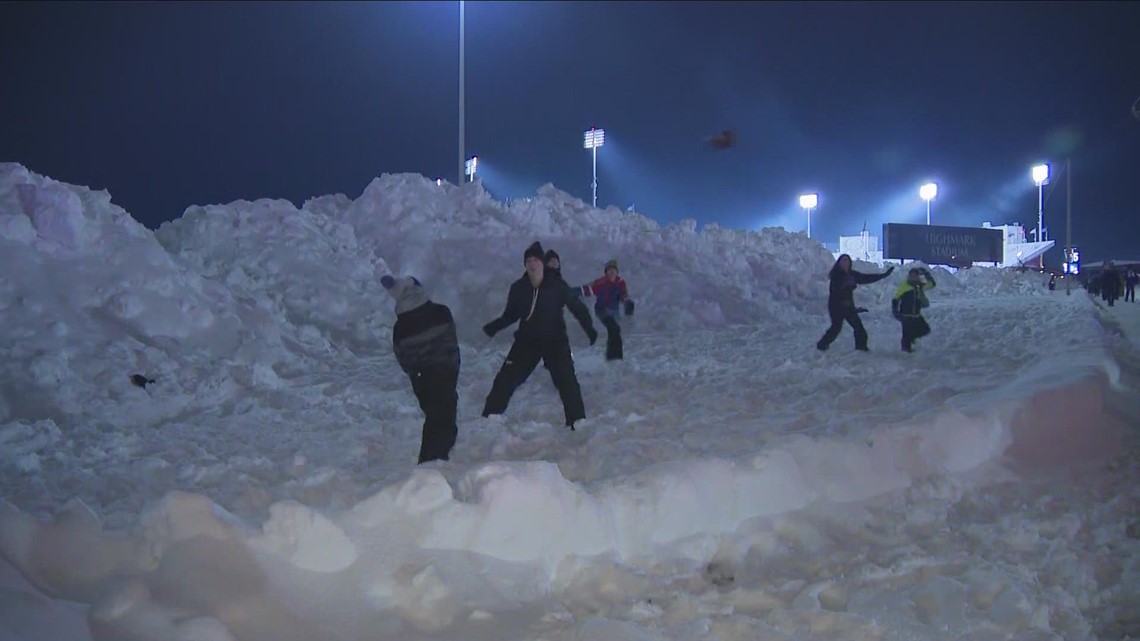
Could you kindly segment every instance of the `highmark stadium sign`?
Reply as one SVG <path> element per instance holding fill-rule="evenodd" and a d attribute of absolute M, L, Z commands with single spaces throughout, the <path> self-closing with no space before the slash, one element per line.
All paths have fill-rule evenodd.
<path fill-rule="evenodd" d="M 1001 263 L 1004 259 L 1004 235 L 1002 229 L 891 223 L 884 223 L 883 228 L 883 258 L 888 259 L 900 259 L 918 260 L 928 264 L 958 265 L 985 262 Z"/>

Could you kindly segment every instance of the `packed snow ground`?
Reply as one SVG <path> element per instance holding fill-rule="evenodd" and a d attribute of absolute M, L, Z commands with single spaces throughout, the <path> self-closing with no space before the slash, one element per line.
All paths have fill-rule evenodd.
<path fill-rule="evenodd" d="M 1138 403 L 1140 319 L 1136 306 L 1101 307 L 1081 290 L 1048 292 L 1040 275 L 980 269 L 937 274 L 928 317 L 934 330 L 913 355 L 901 354 L 888 300 L 905 270 L 855 292 L 871 335 L 871 354 L 855 353 L 849 328 L 826 354 L 813 349 L 824 328 L 829 253 L 806 237 L 771 228 L 756 234 L 682 224 L 663 228 L 641 215 L 593 209 L 550 187 L 507 209 L 474 185 L 442 187 L 416 176 L 382 176 L 354 200 L 339 195 L 293 204 L 267 200 L 197 208 L 152 234 L 100 192 L 65 185 L 10 164 L 0 168 L 0 484 L 0 557 L 0 639 L 401 639 L 434 638 L 547 640 L 1120 638 L 1140 633 Z M 478 329 L 500 311 L 527 244 L 536 237 L 560 253 L 569 282 L 589 282 L 608 258 L 617 258 L 639 308 L 625 323 L 626 362 L 605 363 L 602 342 L 590 348 L 573 319 L 567 318 L 589 419 L 576 433 L 564 430 L 557 393 L 540 367 L 500 418 L 479 419 L 484 397 L 510 343 L 508 331 L 489 341 Z M 459 437 L 451 462 L 414 467 L 422 417 L 391 352 L 392 303 L 377 283 L 388 272 L 415 274 L 456 315 L 463 344 Z M 157 379 L 144 390 L 130 385 L 133 372 Z"/>

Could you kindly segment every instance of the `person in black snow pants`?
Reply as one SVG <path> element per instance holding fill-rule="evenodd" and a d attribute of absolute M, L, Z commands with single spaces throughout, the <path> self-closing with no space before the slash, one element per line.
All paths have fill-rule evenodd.
<path fill-rule="evenodd" d="M 592 283 L 582 287 L 582 296 L 595 296 L 595 314 L 607 329 L 607 338 L 606 361 L 623 360 L 623 346 L 619 321 L 621 309 L 625 309 L 627 316 L 632 314 L 632 301 L 629 297 L 626 282 L 619 274 L 617 261 L 613 258 L 604 265 L 603 276 Z"/>
<path fill-rule="evenodd" d="M 432 302 L 417 279 L 411 277 L 395 278 L 386 274 L 380 282 L 396 301 L 395 308 L 397 319 L 393 329 L 393 349 L 399 365 L 410 378 L 414 393 L 425 416 L 418 463 L 448 459 L 457 437 L 457 385 L 461 360 L 456 328 L 451 311 L 447 306 Z"/>
<path fill-rule="evenodd" d="M 1121 294 L 1123 289 L 1123 280 L 1119 272 L 1112 261 L 1109 261 L 1101 274 L 1101 283 L 1103 299 L 1112 307 Z"/>
<path fill-rule="evenodd" d="M 482 413 L 484 417 L 503 414 L 513 394 L 527 379 L 541 360 L 550 372 L 552 380 L 560 395 L 564 410 L 566 425 L 573 431 L 575 422 L 585 418 L 584 404 L 576 375 L 564 318 L 564 309 L 569 308 L 581 325 L 593 346 L 598 336 L 587 309 L 558 274 L 544 265 L 544 253 L 540 243 L 534 242 L 524 253 L 525 274 L 511 285 L 506 305 L 501 316 L 485 325 L 482 330 L 490 337 L 517 322 L 518 327 L 514 334 L 514 342 L 493 383 Z"/>
<path fill-rule="evenodd" d="M 906 281 L 899 285 L 892 300 L 892 316 L 902 324 L 901 350 L 909 353 L 913 351 L 914 341 L 929 334 L 931 330 L 921 311 L 930 305 L 925 290 L 934 288 L 936 284 L 930 271 L 925 268 L 914 268 L 909 271 Z"/>
<path fill-rule="evenodd" d="M 1130 268 L 1125 279 L 1125 284 L 1126 288 L 1124 300 L 1126 302 L 1136 302 L 1135 296 L 1135 292 L 1138 282 L 1140 282 L 1140 276 L 1134 268 Z"/>
<path fill-rule="evenodd" d="M 546 274 L 552 273 L 560 279 L 565 280 L 562 275 L 561 271 L 560 256 L 554 249 L 547 249 L 544 255 L 544 263 L 546 267 Z M 576 297 L 581 298 L 581 293 L 578 289 L 567 284 L 568 289 Z"/>
<path fill-rule="evenodd" d="M 891 266 L 884 273 L 875 275 L 862 273 L 852 269 L 852 262 L 849 254 L 842 254 L 829 272 L 829 287 L 828 310 L 832 324 L 817 343 L 816 348 L 825 351 L 841 332 L 844 320 L 854 329 L 855 349 L 869 352 L 868 335 L 859 317 L 853 298 L 853 292 L 858 285 L 874 283 L 890 275 L 895 267 Z"/>

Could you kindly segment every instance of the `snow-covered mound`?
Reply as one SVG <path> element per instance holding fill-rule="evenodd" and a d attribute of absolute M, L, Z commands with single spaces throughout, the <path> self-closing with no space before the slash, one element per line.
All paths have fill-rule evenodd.
<path fill-rule="evenodd" d="M 357 350 L 376 351 L 385 347 L 391 320 L 391 302 L 378 281 L 387 271 L 384 260 L 358 245 L 353 227 L 334 216 L 321 214 L 319 201 L 314 210 L 297 210 L 289 201 L 263 199 L 256 202 L 239 201 L 225 206 L 190 207 L 178 221 L 162 225 L 155 235 L 160 243 L 172 254 L 206 279 L 223 283 L 237 296 L 254 300 L 268 307 L 275 319 L 292 330 L 311 352 L 319 353 L 333 344 Z"/>
<path fill-rule="evenodd" d="M 939 271 L 928 316 L 934 331 L 913 355 L 898 353 L 898 327 L 885 308 L 905 269 L 857 292 L 871 336 L 871 354 L 852 353 L 849 329 L 826 354 L 812 347 L 824 328 L 830 254 L 804 236 L 771 229 L 756 233 L 684 224 L 662 227 L 638 215 L 592 209 L 552 188 L 506 208 L 475 185 L 444 186 L 413 176 L 382 176 L 357 199 L 327 195 L 297 207 L 271 199 L 195 208 L 152 235 L 99 194 L 0 166 L 0 299 L 3 329 L 0 430 L 0 619 L 46 639 L 50 629 L 24 617 L 73 617 L 72 601 L 85 603 L 90 638 L 144 641 L 478 639 L 663 641 L 822 638 L 1081 638 L 1133 629 L 1140 597 L 1140 551 L 1123 524 L 1135 515 L 1137 452 L 1124 427 L 1138 415 L 1134 400 L 1140 366 L 1109 332 L 1088 297 L 1045 295 L 1036 275 Z M 560 252 L 569 282 L 587 282 L 615 257 L 641 305 L 627 324 L 625 363 L 607 363 L 570 327 L 589 418 L 573 434 L 562 429 L 557 397 L 540 368 L 500 418 L 477 418 L 509 339 L 485 340 L 478 327 L 499 311 L 527 244 L 536 238 Z M 388 270 L 418 275 L 435 298 L 453 306 L 464 338 L 458 444 L 449 462 L 414 467 L 421 415 L 390 353 L 391 304 L 376 284 Z M 125 379 L 137 369 L 160 380 L 143 391 Z M 1075 460 L 1092 468 L 1054 481 Z"/>
<path fill-rule="evenodd" d="M 697 233 L 694 221 L 663 227 L 639 214 L 593 209 L 548 185 L 534 198 L 503 207 L 476 184 L 441 186 L 418 175 L 386 175 L 373 181 L 355 201 L 337 195 L 310 200 L 299 210 L 280 200 L 189 209 L 182 218 L 162 226 L 157 234 L 163 245 L 211 278 L 274 298 L 289 322 L 319 328 L 335 343 L 348 336 L 356 343 L 383 336 L 376 308 L 388 306 L 375 282 L 386 269 L 412 274 L 428 285 L 433 298 L 453 307 L 464 339 L 479 340 L 479 327 L 500 313 L 510 282 L 522 274 L 522 251 L 536 238 L 562 255 L 564 277 L 574 286 L 600 277 L 605 261 L 616 258 L 640 306 L 637 323 L 642 329 L 692 329 L 762 321 L 795 324 L 806 310 L 821 311 L 820 293 L 830 258 L 824 249 L 803 236 L 776 229 L 745 233 L 709 226 Z M 344 283 L 330 290 L 328 282 Z"/>
<path fill-rule="evenodd" d="M 903 282 L 911 268 L 929 268 L 936 281 L 936 288 L 928 292 L 933 305 L 940 299 L 974 299 L 1016 296 L 1048 296 L 1048 274 L 1031 271 L 1020 272 L 1014 269 L 1002 268 L 979 267 L 951 272 L 940 266 L 930 266 L 918 261 L 901 265 L 888 262 L 882 266 L 864 261 L 855 261 L 852 268 L 865 273 L 879 273 L 892 266 L 895 270 L 884 282 L 886 286 L 871 285 L 858 288 L 856 292 L 857 303 L 864 306 L 889 309 L 891 299 L 897 286 Z"/>
<path fill-rule="evenodd" d="M 180 413 L 188 403 L 221 401 L 229 395 L 227 379 L 250 380 L 287 357 L 281 348 L 280 325 L 251 301 L 236 299 L 224 284 L 203 277 L 179 264 L 144 227 L 111 202 L 109 193 L 68 185 L 37 175 L 14 163 L 0 165 L 0 307 L 6 339 L 0 342 L 0 420 L 50 420 L 62 425 L 82 416 L 89 421 L 121 424 L 124 416 L 144 425 Z M 159 380 L 168 401 L 159 407 L 146 401 L 146 392 L 132 385 L 130 375 L 137 373 Z M 196 399 L 179 393 L 193 386 Z"/>

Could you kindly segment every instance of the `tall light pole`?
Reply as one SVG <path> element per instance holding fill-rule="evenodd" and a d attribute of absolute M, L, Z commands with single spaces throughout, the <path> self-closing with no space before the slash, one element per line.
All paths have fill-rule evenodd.
<path fill-rule="evenodd" d="M 1067 158 L 1065 167 L 1067 200 L 1066 207 L 1066 259 L 1070 264 L 1070 273 L 1071 271 L 1071 263 L 1075 261 L 1073 257 L 1074 251 L 1071 240 L 1071 177 L 1072 173 L 1071 164 L 1071 158 Z M 1071 295 L 1071 287 L 1072 273 L 1069 278 L 1066 278 L 1066 295 Z"/>
<path fill-rule="evenodd" d="M 592 150 L 593 162 L 593 178 L 592 182 L 593 200 L 593 206 L 597 208 L 597 149 L 604 145 L 604 129 L 592 128 L 586 131 L 584 137 L 584 148 Z"/>
<path fill-rule="evenodd" d="M 476 174 L 477 166 L 477 156 L 474 156 L 465 162 L 465 175 L 469 177 L 470 182 L 474 182 Z"/>
<path fill-rule="evenodd" d="M 459 109 L 458 172 L 458 180 L 457 184 L 461 185 L 464 181 L 465 159 L 465 62 L 464 58 L 465 46 L 464 1 L 459 0 Z"/>
<path fill-rule="evenodd" d="M 814 194 L 806 194 L 799 196 L 799 204 L 801 208 L 805 209 L 807 216 L 807 232 L 808 238 L 811 238 L 811 211 L 818 206 L 818 195 L 813 193 Z"/>
<path fill-rule="evenodd" d="M 921 198 L 926 201 L 927 213 L 926 225 L 931 225 L 930 216 L 931 201 L 936 197 L 938 189 L 936 183 L 930 182 L 921 186 L 919 192 Z"/>
<path fill-rule="evenodd" d="M 1043 186 L 1049 182 L 1050 167 L 1046 164 L 1041 164 L 1032 167 L 1031 172 L 1031 178 L 1038 188 L 1039 194 L 1038 220 L 1036 234 L 1038 243 L 1044 240 L 1042 236 L 1043 226 Z"/>

